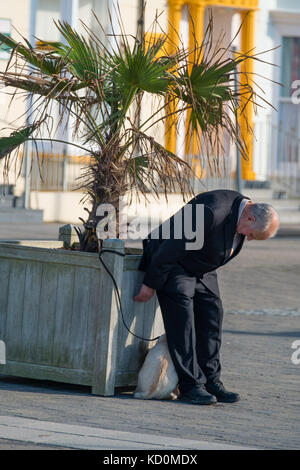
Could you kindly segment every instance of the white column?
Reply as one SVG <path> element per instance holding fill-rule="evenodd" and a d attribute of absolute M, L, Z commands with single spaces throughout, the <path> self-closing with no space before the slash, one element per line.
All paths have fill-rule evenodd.
<path fill-rule="evenodd" d="M 108 26 L 108 33 L 111 34 L 115 34 L 117 37 L 120 33 L 120 27 L 118 19 L 118 0 L 108 0 L 108 8 L 110 12 L 111 18 L 111 24 L 109 23 Z M 114 40 L 111 36 L 110 43 L 110 44 L 112 48 L 116 47 L 116 44 L 114 44 Z M 109 17 L 108 18 L 108 23 L 109 21 L 110 22 Z M 118 41 L 118 38 L 116 38 L 116 41 Z"/>
<path fill-rule="evenodd" d="M 32 142 L 26 142 L 25 161 L 25 188 L 23 205 L 25 209 L 30 209 L 30 177 L 31 160 L 32 148 Z M 29 33 L 29 40 L 32 46 L 35 46 L 36 17 L 37 7 L 38 0 L 31 0 L 30 3 Z M 27 102 L 26 106 L 27 110 L 27 116 L 26 121 L 28 126 L 32 124 L 33 118 L 32 120 L 31 110 L 32 100 L 29 94 L 27 96 Z"/>
<path fill-rule="evenodd" d="M 29 33 L 30 35 L 29 40 L 32 46 L 35 46 L 35 42 L 36 42 L 34 35 L 35 37 L 36 24 L 36 20 L 37 10 L 38 0 L 31 0 L 30 3 L 30 16 Z"/>
<path fill-rule="evenodd" d="M 176 140 L 176 153 L 180 158 L 184 160 L 186 152 L 185 151 L 186 132 L 187 116 L 186 110 L 183 117 L 179 120 L 177 128 L 178 133 Z M 189 44 L 189 9 L 186 3 L 182 8 L 181 12 L 180 27 L 179 32 L 183 47 L 188 50 Z M 184 106 L 181 103 L 180 106 Z"/>
<path fill-rule="evenodd" d="M 61 19 L 62 21 L 66 21 L 68 23 L 73 27 L 77 27 L 78 11 L 78 6 L 79 0 L 61 0 Z"/>
<path fill-rule="evenodd" d="M 71 27 L 75 29 L 77 28 L 78 16 L 79 0 L 61 0 L 61 21 L 67 22 Z M 58 137 L 59 139 L 68 141 L 72 141 L 72 124 L 75 120 L 71 117 L 68 119 L 66 115 L 65 118 L 62 122 L 60 128 L 60 134 Z M 62 153 L 63 157 L 63 191 L 67 190 L 67 164 L 66 155 L 70 154 L 71 147 L 67 145 L 63 145 Z M 61 35 L 61 42 L 66 43 L 65 38 Z"/>

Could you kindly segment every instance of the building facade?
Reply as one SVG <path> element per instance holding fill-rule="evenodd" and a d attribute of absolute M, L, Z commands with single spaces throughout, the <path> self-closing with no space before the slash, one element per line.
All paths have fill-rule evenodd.
<path fill-rule="evenodd" d="M 193 46 L 194 40 L 201 44 L 209 19 L 209 13 L 213 15 L 214 41 L 221 41 L 225 47 L 232 41 L 232 47 L 245 54 L 253 50 L 261 61 L 246 61 L 247 72 L 254 72 L 255 88 L 263 98 L 255 110 L 250 102 L 246 107 L 248 125 L 254 128 L 255 139 L 250 133 L 245 120 L 240 119 L 241 133 L 247 144 L 248 160 L 241 160 L 243 182 L 254 186 L 273 185 L 277 189 L 293 196 L 300 194 L 300 159 L 299 155 L 300 129 L 299 108 L 300 102 L 300 4 L 295 0 L 152 0 L 146 3 L 141 0 L 53 0 L 24 0 L 20 9 L 20 1 L 12 0 L 1 8 L 0 31 L 17 38 L 16 29 L 37 47 L 42 47 L 42 41 L 61 41 L 53 20 L 63 20 L 80 30 L 82 21 L 104 40 L 105 34 L 120 27 L 117 17 L 120 11 L 124 28 L 128 34 L 136 35 L 142 19 L 143 30 L 146 34 L 158 11 L 159 23 L 171 36 L 174 43 L 181 41 L 185 45 Z M 45 153 L 44 172 L 44 182 L 40 181 L 34 167 L 29 178 L 31 188 L 30 205 L 36 209 L 48 205 L 48 198 L 57 200 L 59 191 L 65 199 L 69 190 L 74 189 L 74 182 L 85 162 L 77 155 L 72 155 L 70 149 L 52 149 Z M 191 162 L 198 177 L 196 190 L 211 189 L 217 187 L 236 187 L 237 154 L 234 146 L 230 147 L 225 155 L 221 173 L 217 177 L 202 168 L 203 156 L 191 138 L 187 141 L 185 123 L 180 122 L 177 129 L 170 123 L 163 129 L 156 130 L 169 149 Z M 9 95 L 0 90 L 1 116 L 1 128 L 5 128 L 26 110 L 26 102 L 19 102 L 18 109 L 9 107 Z M 5 48 L 0 49 L 0 69 L 6 67 L 8 54 Z M 47 217 L 52 220 L 63 220 L 64 216 L 56 216 L 54 210 Z M 20 195 L 26 185 L 26 177 L 21 184 L 17 183 Z M 93 13 L 93 10 L 101 21 L 104 31 L 100 29 Z M 147 113 L 147 106 L 142 106 L 142 112 Z"/>

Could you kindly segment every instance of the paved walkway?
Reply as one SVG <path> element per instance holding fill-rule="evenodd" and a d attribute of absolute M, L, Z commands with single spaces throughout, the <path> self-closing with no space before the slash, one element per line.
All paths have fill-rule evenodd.
<path fill-rule="evenodd" d="M 176 437 L 157 435 L 150 433 L 146 433 L 123 431 L 108 429 L 100 427 L 74 424 L 73 425 L 61 423 L 9 416 L 0 416 L 0 435 L 6 438 L 11 438 L 15 440 L 28 442 L 66 447 L 75 449 L 96 450 L 103 450 L 107 449 L 116 450 L 175 450 L 242 450 L 249 449 L 249 447 L 230 445 Z"/>
<path fill-rule="evenodd" d="M 170 448 L 214 449 L 219 446 L 249 447 L 263 449 L 300 449 L 300 407 L 299 394 L 300 364 L 292 363 L 293 343 L 300 340 L 300 237 L 280 237 L 264 242 L 254 241 L 246 243 L 239 256 L 218 271 L 225 312 L 222 350 L 223 380 L 225 385 L 241 394 L 243 400 L 234 404 L 219 404 L 202 407 L 175 402 L 133 400 L 131 390 L 118 390 L 114 397 L 98 397 L 91 395 L 89 387 L 71 385 L 2 376 L 0 380 L 0 449 L 45 448 L 98 448 L 102 447 L 124 449 L 138 448 Z M 22 233 L 17 238 L 24 238 Z"/>
<path fill-rule="evenodd" d="M 250 313 L 271 313 L 283 315 L 288 314 L 300 314 L 300 236 L 296 238 L 276 238 L 265 241 L 245 241 L 243 249 L 236 258 L 218 270 L 219 283 L 225 310 Z"/>
<path fill-rule="evenodd" d="M 103 449 L 103 437 L 107 449 L 157 448 L 198 449 L 206 448 L 215 449 L 216 445 L 265 449 L 299 449 L 300 437 L 300 416 L 299 389 L 300 365 L 293 364 L 291 360 L 293 340 L 300 339 L 299 317 L 267 315 L 226 314 L 224 324 L 222 353 L 223 379 L 226 385 L 241 394 L 243 400 L 234 404 L 218 404 L 210 406 L 196 406 L 173 401 L 142 401 L 133 399 L 131 391 L 118 390 L 114 397 L 91 396 L 89 387 L 78 386 L 16 378 L 1 377 L 0 382 L 0 439 L 17 440 L 20 445 L 36 444 L 86 448 L 96 445 Z M 7 442 L 0 441 L 0 448 L 7 448 Z M 149 440 L 143 440 L 146 434 Z"/>

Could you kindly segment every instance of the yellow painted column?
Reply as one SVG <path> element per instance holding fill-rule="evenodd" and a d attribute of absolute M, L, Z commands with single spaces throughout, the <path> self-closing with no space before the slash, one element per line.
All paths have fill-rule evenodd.
<path fill-rule="evenodd" d="M 168 19 L 169 23 L 168 28 L 168 38 L 169 36 L 168 50 L 169 54 L 171 54 L 176 51 L 176 50 L 179 45 L 179 33 L 180 29 L 181 11 L 185 0 L 168 0 Z M 177 122 L 176 115 L 171 115 L 166 121 L 166 147 L 170 152 L 176 153 L 176 120 Z M 173 102 L 170 107 L 169 112 L 172 113 L 176 111 L 177 103 Z"/>
<path fill-rule="evenodd" d="M 193 0 L 189 0 L 190 10 L 190 14 L 191 16 L 189 30 L 189 46 L 191 50 L 194 49 L 195 45 L 200 46 L 202 42 L 204 37 L 205 19 L 205 1 Z M 192 56 L 191 59 L 196 61 L 197 56 Z M 198 52 L 199 54 L 199 49 Z"/>
<path fill-rule="evenodd" d="M 200 63 L 203 53 L 200 49 L 204 36 L 205 28 L 205 2 L 197 0 L 189 0 L 190 11 L 189 38 L 189 50 L 195 52 L 189 57 L 192 62 Z M 200 155 L 200 146 L 199 137 L 197 140 L 197 132 L 195 131 L 191 134 L 189 130 L 190 111 L 187 112 L 186 133 L 186 155 L 192 155 L 192 167 L 198 177 L 204 176 L 199 159 L 195 158 Z M 191 70 L 190 66 L 189 70 Z M 198 135 L 199 136 L 199 130 Z"/>
<path fill-rule="evenodd" d="M 255 180 L 256 176 L 253 170 L 253 137 L 249 128 L 253 128 L 253 104 L 249 102 L 244 111 L 245 115 L 240 115 L 240 123 L 241 135 L 245 142 L 247 147 L 248 160 L 242 159 L 242 178 L 246 180 Z M 241 33 L 241 52 L 246 54 L 250 51 L 253 55 L 253 50 L 255 46 L 254 41 L 254 30 L 255 10 L 241 12 L 241 18 L 243 22 Z M 248 59 L 241 64 L 241 72 L 248 72 L 248 84 L 253 85 L 251 78 L 253 71 L 253 60 Z M 241 73 L 241 84 L 247 83 L 245 76 Z M 246 94 L 243 99 L 245 103 L 250 96 Z"/>

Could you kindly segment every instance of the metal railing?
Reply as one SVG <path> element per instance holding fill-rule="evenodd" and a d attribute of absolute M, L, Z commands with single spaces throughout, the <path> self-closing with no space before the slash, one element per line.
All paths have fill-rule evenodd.
<path fill-rule="evenodd" d="M 31 190 L 40 191 L 69 191 L 78 189 L 80 185 L 79 177 L 82 175 L 82 171 L 87 167 L 91 160 L 91 156 L 80 156 L 64 155 L 60 153 L 45 153 L 37 159 L 35 155 L 33 155 L 31 172 Z"/>
<path fill-rule="evenodd" d="M 300 137 L 295 131 L 295 129 L 286 129 L 283 122 L 280 122 L 279 125 L 274 124 L 268 120 L 255 123 L 255 130 L 256 139 L 255 148 L 255 169 L 256 175 L 259 180 L 265 180 L 270 182 L 274 190 L 284 191 L 290 197 L 300 197 Z"/>
<path fill-rule="evenodd" d="M 58 153 L 43 153 L 38 159 L 33 154 L 30 176 L 31 191 L 66 191 L 77 190 L 80 185 L 80 177 L 91 160 L 91 156 L 77 156 L 65 155 Z M 192 183 L 195 192 L 197 193 L 206 190 L 221 188 L 230 188 L 235 189 L 236 185 L 235 180 L 235 175 L 231 156 L 230 155 L 221 161 L 218 168 L 209 170 L 202 157 L 189 157 L 187 160 L 193 169 L 197 177 L 193 178 Z"/>

